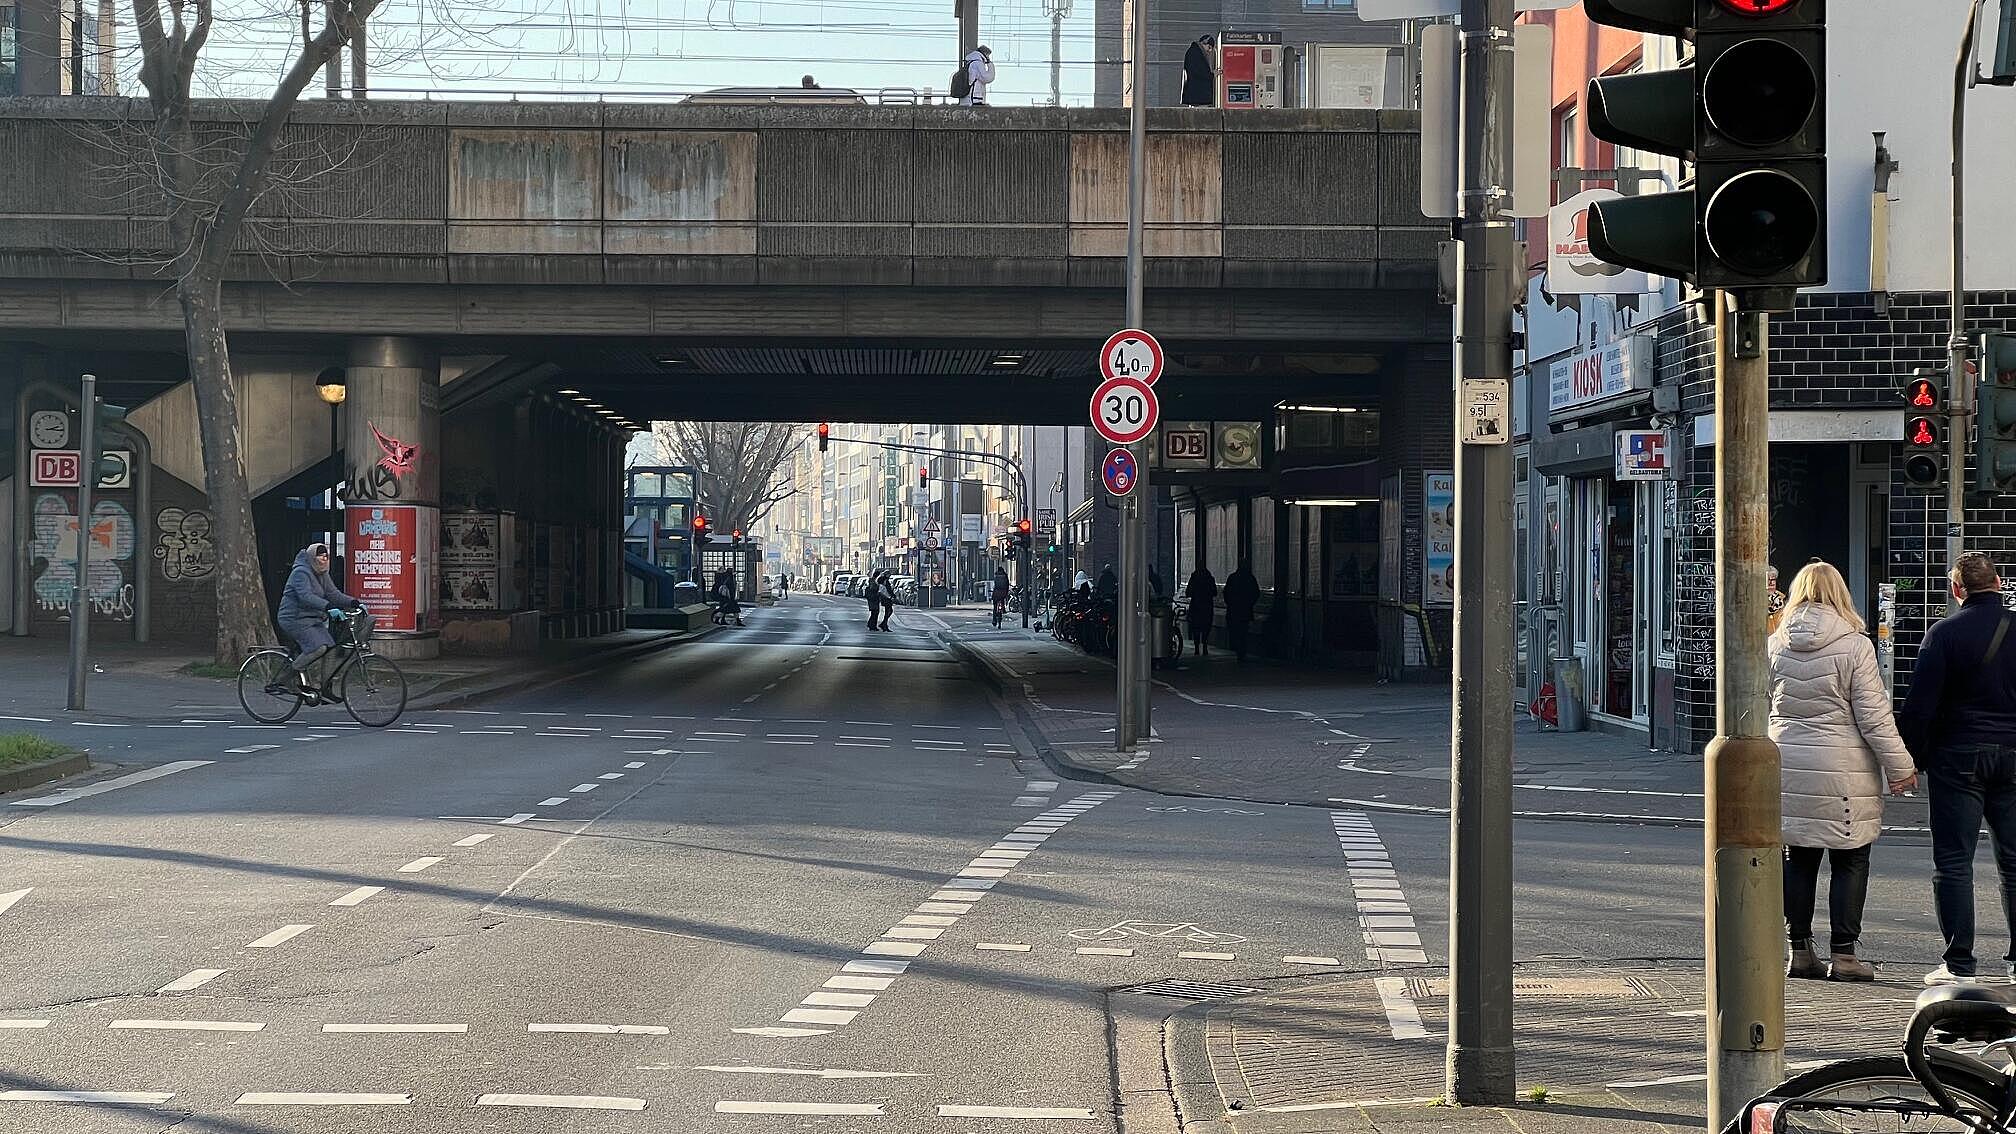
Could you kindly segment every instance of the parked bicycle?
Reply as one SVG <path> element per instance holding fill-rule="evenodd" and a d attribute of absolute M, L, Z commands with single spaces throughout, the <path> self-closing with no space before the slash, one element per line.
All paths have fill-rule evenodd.
<path fill-rule="evenodd" d="M 291 651 L 272 646 L 250 654 L 238 673 L 238 697 L 251 718 L 266 724 L 281 724 L 293 718 L 304 705 L 342 704 L 351 717 L 367 727 L 388 727 L 400 718 L 407 702 L 407 683 L 402 671 L 392 660 L 373 653 L 369 647 L 370 624 L 367 616 L 332 608 L 328 611 L 331 633 L 336 642 L 325 678 L 316 686 L 304 690 L 296 677 Z"/>
<path fill-rule="evenodd" d="M 1959 1130 L 1985 1134 L 2016 1134 L 2016 1082 L 2008 1071 L 1975 1056 L 1928 1045 L 1928 1040 L 1946 1044 L 1965 1042 L 1983 1044 L 1982 1057 L 1998 1052 L 2016 1059 L 2016 990 L 1967 984 L 1930 988 L 1920 995 L 1899 1055 L 1862 1057 L 1830 1063 L 1793 1077 L 1746 1106 L 1741 1116 L 1724 1128 L 1723 1134 L 1802 1134 L 1806 1132 Z"/>

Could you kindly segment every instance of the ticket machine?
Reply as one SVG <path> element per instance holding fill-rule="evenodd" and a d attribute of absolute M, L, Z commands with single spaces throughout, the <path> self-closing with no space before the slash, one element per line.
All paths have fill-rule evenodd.
<path fill-rule="evenodd" d="M 1277 31 L 1244 31 L 1226 30 L 1219 34 L 1219 84 L 1217 104 L 1224 109 L 1278 108 L 1284 105 L 1284 52 L 1281 33 Z"/>

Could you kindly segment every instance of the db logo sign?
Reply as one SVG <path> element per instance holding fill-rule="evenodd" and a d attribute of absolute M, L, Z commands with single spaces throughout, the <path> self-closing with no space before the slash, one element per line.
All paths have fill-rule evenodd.
<path fill-rule="evenodd" d="M 1208 434 L 1201 431 L 1189 431 L 1172 431 L 1164 435 L 1164 457 L 1169 460 L 1204 460 L 1208 458 Z"/>
<path fill-rule="evenodd" d="M 80 483 L 80 457 L 78 452 L 73 450 L 37 450 L 32 452 L 30 485 L 34 487 L 74 487 Z"/>

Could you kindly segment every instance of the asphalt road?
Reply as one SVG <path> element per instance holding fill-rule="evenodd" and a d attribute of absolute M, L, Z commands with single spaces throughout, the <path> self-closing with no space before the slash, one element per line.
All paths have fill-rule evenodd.
<path fill-rule="evenodd" d="M 235 713 L 176 707 L 159 720 L 125 719 L 123 766 L 81 786 L 0 798 L 0 1131 L 690 1131 L 1115 1129 L 1125 1040 L 1108 1019 L 1108 993 L 1174 978 L 1251 989 L 1318 974 L 1438 964 L 1446 959 L 1446 831 L 1435 819 L 1169 797 L 1058 778 L 919 615 L 889 634 L 866 631 L 858 602 L 797 596 L 720 635 L 470 711 L 418 713 L 382 733 L 343 727 L 334 709 L 313 709 L 282 729 L 245 729 Z M 1698 833 L 1628 826 L 1550 823 L 1521 826 L 1519 956 L 1649 964 L 1700 955 Z M 1869 932 L 1900 965 L 1935 963 L 1921 849 L 1879 853 Z"/>

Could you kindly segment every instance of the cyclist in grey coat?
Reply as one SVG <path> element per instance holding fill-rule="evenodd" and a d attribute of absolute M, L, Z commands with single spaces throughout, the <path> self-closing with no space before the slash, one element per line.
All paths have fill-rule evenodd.
<path fill-rule="evenodd" d="M 278 627 L 299 647 L 293 663 L 296 674 L 302 674 L 335 644 L 327 626 L 328 609 L 357 610 L 364 606 L 359 600 L 341 591 L 330 577 L 331 554 L 328 545 L 319 542 L 310 545 L 297 554 L 283 591 L 277 614 Z"/>

